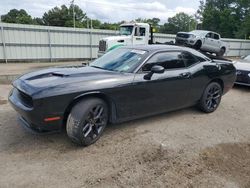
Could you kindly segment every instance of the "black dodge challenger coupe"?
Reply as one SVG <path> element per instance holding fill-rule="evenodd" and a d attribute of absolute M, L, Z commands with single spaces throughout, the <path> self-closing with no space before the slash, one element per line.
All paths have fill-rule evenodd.
<path fill-rule="evenodd" d="M 87 146 L 98 140 L 107 124 L 120 122 L 175 110 L 191 106 L 196 105 L 203 111 L 207 113 L 215 111 L 221 100 L 221 96 L 227 92 L 232 87 L 236 77 L 236 71 L 232 63 L 227 61 L 212 60 L 200 53 L 190 48 L 164 45 L 150 45 L 146 46 L 140 46 L 122 47 L 109 52 L 93 62 L 88 66 L 56 67 L 28 73 L 20 77 L 13 82 L 14 87 L 10 93 L 9 100 L 12 105 L 20 115 L 20 121 L 22 125 L 30 130 L 40 133 L 59 130 L 66 125 L 67 134 L 74 143 Z"/>

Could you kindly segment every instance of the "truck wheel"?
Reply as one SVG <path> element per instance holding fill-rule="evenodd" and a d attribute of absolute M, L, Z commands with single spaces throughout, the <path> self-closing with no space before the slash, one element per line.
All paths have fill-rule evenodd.
<path fill-rule="evenodd" d="M 216 55 L 220 57 L 222 57 L 224 54 L 226 50 L 225 47 L 223 47 L 219 50 L 221 51 L 216 54 Z"/>
<path fill-rule="evenodd" d="M 88 98 L 77 103 L 72 109 L 68 117 L 66 126 L 67 134 L 71 140 L 75 143 L 83 146 L 87 146 L 92 144 L 96 142 L 100 137 L 103 132 L 105 127 L 106 127 L 108 119 L 108 108 L 106 103 L 102 100 L 98 98 Z"/>
<path fill-rule="evenodd" d="M 211 82 L 206 88 L 204 91 L 202 96 L 200 100 L 198 105 L 199 107 L 203 112 L 210 113 L 216 110 L 220 103 L 222 94 L 222 88 L 220 84 L 216 82 Z"/>
<path fill-rule="evenodd" d="M 194 47 L 197 51 L 198 50 L 201 48 L 202 44 L 203 43 L 199 40 L 195 43 Z"/>

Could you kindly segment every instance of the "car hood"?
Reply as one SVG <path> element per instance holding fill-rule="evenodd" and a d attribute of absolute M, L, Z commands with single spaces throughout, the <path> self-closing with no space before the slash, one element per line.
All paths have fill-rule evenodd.
<path fill-rule="evenodd" d="M 13 83 L 14 87 L 15 87 L 27 94 L 31 96 L 38 95 L 42 93 L 46 93 L 49 95 L 54 95 L 59 93 L 70 92 L 74 92 L 85 90 L 93 90 L 98 87 L 103 87 L 110 83 L 114 84 L 115 83 L 119 83 L 119 80 L 127 73 L 122 73 L 111 71 L 101 69 L 88 66 L 86 67 L 80 66 L 72 67 L 58 67 L 46 69 L 41 70 L 25 74 L 17 79 Z"/>
<path fill-rule="evenodd" d="M 240 62 L 236 62 L 234 65 L 237 70 L 241 70 L 250 71 L 250 63 L 249 62 L 239 61 Z"/>

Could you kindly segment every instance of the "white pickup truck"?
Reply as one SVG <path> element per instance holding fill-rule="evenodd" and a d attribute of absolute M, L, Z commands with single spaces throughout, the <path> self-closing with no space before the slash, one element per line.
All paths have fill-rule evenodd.
<path fill-rule="evenodd" d="M 178 32 L 175 39 L 175 43 L 178 45 L 186 45 L 194 48 L 198 50 L 201 50 L 205 52 L 216 53 L 217 56 L 222 56 L 227 52 L 229 48 L 228 44 L 222 41 L 220 35 L 220 34 L 211 31 L 199 30 L 193 30 L 195 31 L 187 32 Z"/>

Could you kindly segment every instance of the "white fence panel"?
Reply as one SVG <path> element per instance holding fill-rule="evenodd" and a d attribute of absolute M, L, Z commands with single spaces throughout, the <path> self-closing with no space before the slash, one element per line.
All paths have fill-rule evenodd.
<path fill-rule="evenodd" d="M 15 61 L 38 61 L 73 60 L 88 59 L 97 57 L 98 46 L 100 39 L 110 36 L 117 35 L 117 31 L 92 29 L 72 28 L 61 27 L 43 26 L 30 25 L 16 24 L 0 23 L 0 62 Z M 250 54 L 250 40 L 228 39 L 223 39 L 223 41 L 228 43 L 230 47 L 229 53 L 226 56 L 241 56 Z M 154 35 L 154 42 L 159 42 L 163 43 L 172 41 L 175 42 L 175 35 L 156 33 Z"/>

